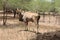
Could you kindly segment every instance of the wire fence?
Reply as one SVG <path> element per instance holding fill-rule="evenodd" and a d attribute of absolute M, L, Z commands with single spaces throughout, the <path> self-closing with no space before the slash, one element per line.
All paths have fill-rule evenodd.
<path fill-rule="evenodd" d="M 60 15 L 49 15 L 48 12 L 47 13 L 46 11 L 44 16 L 43 14 L 39 16 L 42 16 L 40 18 L 40 22 L 39 23 L 49 24 L 54 25 L 60 25 Z M 0 18 L 1 18 L 0 21 L 1 20 L 3 20 L 3 18 L 2 19 L 1 17 L 4 17 L 3 16 L 3 11 L 0 12 Z M 14 14 L 9 14 L 11 16 Z"/>
<path fill-rule="evenodd" d="M 60 25 L 60 15 L 52 15 L 46 14 L 48 15 L 41 15 L 40 22 L 41 23 L 49 24 L 53 25 L 57 24 L 55 25 Z"/>

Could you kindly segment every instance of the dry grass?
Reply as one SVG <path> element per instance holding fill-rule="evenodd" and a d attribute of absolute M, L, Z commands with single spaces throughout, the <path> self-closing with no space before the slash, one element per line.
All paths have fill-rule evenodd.
<path fill-rule="evenodd" d="M 21 31 L 19 30 L 24 30 L 25 28 L 25 26 L 23 22 L 19 22 L 18 20 L 11 21 L 13 20 L 9 20 L 8 19 L 7 24 L 6 26 L 1 25 L 0 28 L 0 40 L 27 40 L 28 37 L 28 40 L 29 40 L 36 36 L 36 34 L 32 32 L 26 31 Z M 40 25 L 39 28 L 39 32 L 42 33 L 49 32 L 53 32 L 57 30 L 58 28 L 54 26 L 50 27 L 52 26 Z M 34 31 L 36 31 L 37 30 L 35 26 L 34 27 L 34 23 L 30 23 L 30 21 L 28 26 L 29 30 Z"/>
<path fill-rule="evenodd" d="M 26 27 L 23 22 L 19 22 L 18 19 L 8 19 L 6 24 L 8 24 L 6 26 L 0 25 L 0 40 L 31 40 L 31 39 L 36 37 L 36 33 L 32 32 L 29 32 L 32 31 L 37 31 L 37 28 L 34 24 L 34 23 L 29 22 L 28 28 L 30 31 L 19 31 L 21 30 L 25 30 L 25 26 Z M 56 30 L 60 30 L 60 27 L 52 26 L 40 24 L 39 27 L 38 31 L 39 29 L 38 33 L 39 32 L 43 34 L 44 33 L 51 32 L 55 32 Z M 0 24 L 2 24 L 2 20 L 1 19 Z"/>

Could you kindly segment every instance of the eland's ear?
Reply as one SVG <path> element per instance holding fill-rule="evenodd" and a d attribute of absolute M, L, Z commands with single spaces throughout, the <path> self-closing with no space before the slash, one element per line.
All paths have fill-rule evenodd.
<path fill-rule="evenodd" d="M 22 11 L 21 14 L 23 15 L 25 12 L 26 11 Z"/>

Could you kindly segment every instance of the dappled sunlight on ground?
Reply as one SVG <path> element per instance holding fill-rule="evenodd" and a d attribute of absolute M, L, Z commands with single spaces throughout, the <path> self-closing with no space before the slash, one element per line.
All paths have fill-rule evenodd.
<path fill-rule="evenodd" d="M 2 25 L 2 27 L 0 27 L 0 38 L 1 40 L 27 40 L 28 39 L 28 40 L 31 40 L 33 39 L 36 40 L 36 37 L 37 36 L 36 33 L 34 33 L 33 31 L 37 31 L 37 27 L 34 25 L 34 23 L 29 23 L 28 28 L 30 31 L 20 31 L 20 30 L 25 30 L 25 28 L 26 26 L 24 26 L 24 23 L 21 22 L 20 24 L 17 23 L 18 24 L 14 23 L 14 24 L 10 24 L 8 25 L 8 24 L 5 26 Z M 39 29 L 38 29 L 39 31 L 38 32 L 41 33 L 41 35 L 45 33 L 49 33 L 49 32 L 51 33 L 52 32 L 53 34 L 51 34 L 51 35 L 54 35 L 55 33 L 53 33 L 53 32 L 56 32 L 56 30 L 59 28 L 53 26 L 51 27 L 51 26 L 41 25 L 39 26 Z M 32 32 L 29 32 L 32 31 Z M 40 35 L 40 34 L 39 34 Z M 46 34 L 47 35 L 47 34 Z M 50 35 L 50 34 L 49 34 Z M 44 36 L 44 35 L 43 35 Z"/>
<path fill-rule="evenodd" d="M 39 22 L 39 26 L 38 30 L 39 34 L 35 33 L 37 32 L 37 28 L 35 24 L 31 22 L 29 22 L 28 26 L 26 26 L 24 22 L 21 22 L 17 19 L 19 18 L 16 19 L 17 18 L 14 19 L 8 19 L 6 25 L 5 26 L 1 25 L 4 23 L 2 22 L 4 21 L 0 20 L 0 40 L 36 40 L 37 36 L 38 38 L 38 40 L 45 40 L 43 39 L 49 40 L 47 39 L 51 40 L 55 40 L 55 38 L 58 38 L 56 40 L 59 39 L 60 35 L 59 37 L 60 33 L 60 32 L 57 31 L 60 31 L 60 26 L 58 25 L 53 24 L 55 25 L 53 25 L 49 23 L 45 23 Z M 26 32 L 25 29 L 27 27 L 28 27 L 28 30 Z M 46 20 L 45 19 L 45 21 L 46 21 Z M 55 34 L 56 34 L 56 35 L 55 36 Z"/>

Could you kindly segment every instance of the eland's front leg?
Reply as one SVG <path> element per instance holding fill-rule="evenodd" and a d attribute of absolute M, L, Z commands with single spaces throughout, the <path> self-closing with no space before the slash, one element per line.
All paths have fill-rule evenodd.
<path fill-rule="evenodd" d="M 25 22 L 24 20 L 25 24 L 25 29 L 28 30 L 28 19 L 26 18 Z"/>

